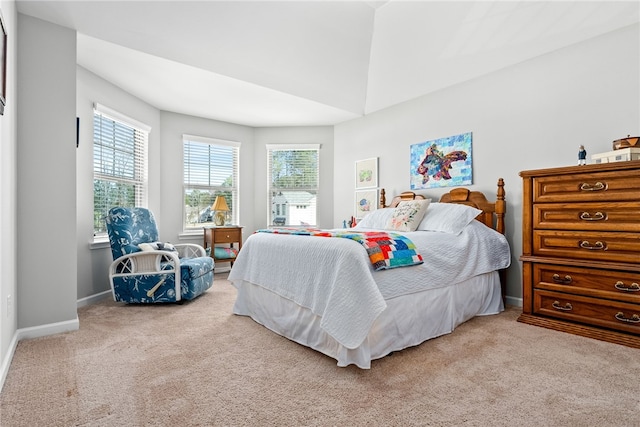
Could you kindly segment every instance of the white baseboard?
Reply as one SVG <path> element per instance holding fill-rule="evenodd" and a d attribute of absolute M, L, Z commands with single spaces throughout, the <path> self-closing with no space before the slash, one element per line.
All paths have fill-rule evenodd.
<path fill-rule="evenodd" d="M 77 316 L 74 320 L 60 322 L 34 327 L 25 328 L 17 330 L 18 341 L 25 339 L 37 338 L 66 332 L 74 331 L 79 329 L 79 320 Z"/>
<path fill-rule="evenodd" d="M 74 320 L 60 322 L 34 327 L 19 329 L 15 332 L 6 355 L 5 355 L 1 365 L 0 366 L 0 393 L 4 385 L 5 380 L 19 341 L 26 339 L 36 338 L 65 332 L 74 331 L 79 329 L 79 320 L 77 316 Z"/>
<path fill-rule="evenodd" d="M 112 297 L 113 294 L 111 290 L 107 290 L 100 293 L 96 294 L 77 300 L 77 306 L 78 308 L 96 303 L 105 299 Z"/>
<path fill-rule="evenodd" d="M 518 298 L 514 297 L 506 296 L 506 304 L 509 305 L 518 307 L 522 307 L 523 306 L 523 302 L 522 298 Z"/>
<path fill-rule="evenodd" d="M 18 341 L 18 333 L 17 330 L 12 339 L 7 352 L 2 361 L 2 363 L 0 366 L 0 392 L 1 394 L 5 381 L 6 377 L 8 373 Z"/>

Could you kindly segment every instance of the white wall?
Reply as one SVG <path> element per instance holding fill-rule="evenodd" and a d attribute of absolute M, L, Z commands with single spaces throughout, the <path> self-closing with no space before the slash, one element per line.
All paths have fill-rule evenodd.
<path fill-rule="evenodd" d="M 574 45 L 463 84 L 403 103 L 362 118 L 340 124 L 335 127 L 335 146 L 339 148 L 334 157 L 334 221 L 353 215 L 354 181 L 354 161 L 379 156 L 379 186 L 385 188 L 387 197 L 409 189 L 409 148 L 412 144 L 468 132 L 473 132 L 473 184 L 470 188 L 495 196 L 497 178 L 505 179 L 507 206 L 506 233 L 512 249 L 512 265 L 509 270 L 507 294 L 516 300 L 521 298 L 521 273 L 518 259 L 521 254 L 521 230 L 522 186 L 518 171 L 577 164 L 578 145 L 583 144 L 590 154 L 611 150 L 611 142 L 628 134 L 640 135 L 640 44 L 638 24 Z M 418 191 L 436 199 L 447 190 L 435 189 Z"/>
<path fill-rule="evenodd" d="M 272 207 L 268 200 L 268 194 L 266 181 L 268 177 L 267 170 L 267 144 L 320 144 L 319 162 L 320 176 L 320 184 L 317 201 L 318 228 L 333 228 L 333 204 L 334 150 L 333 127 L 329 126 L 318 126 L 316 127 L 290 127 L 256 128 L 255 133 L 255 166 L 253 173 L 255 192 L 253 205 L 255 206 L 255 218 L 254 229 L 268 227 L 268 210 Z"/>
<path fill-rule="evenodd" d="M 16 53 L 17 41 L 17 14 L 14 2 L 2 1 L 0 5 L 0 12 L 3 17 L 7 34 L 6 105 L 4 111 L 4 115 L 0 116 L 0 192 L 1 196 L 0 201 L 0 390 L 4 381 L 10 362 L 10 357 L 16 344 L 14 336 L 17 329 L 17 312 L 16 308 L 17 288 L 17 263 L 16 259 L 17 241 L 17 233 L 16 229 L 17 219 L 17 98 L 17 57 Z M 7 303 L 9 296 L 12 302 L 10 307 Z"/>
<path fill-rule="evenodd" d="M 77 321 L 76 300 L 77 269 L 76 230 L 76 110 L 76 32 L 29 16 L 18 14 L 18 69 L 19 83 L 17 95 L 17 138 L 17 213 L 17 271 L 18 291 L 17 298 L 18 328 Z"/>

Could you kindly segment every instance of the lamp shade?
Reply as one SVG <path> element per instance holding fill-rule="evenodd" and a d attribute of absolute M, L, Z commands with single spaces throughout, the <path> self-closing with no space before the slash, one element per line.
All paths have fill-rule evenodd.
<path fill-rule="evenodd" d="M 226 202 L 226 200 L 224 196 L 217 196 L 211 208 L 212 211 L 229 211 L 229 208 Z"/>
<path fill-rule="evenodd" d="M 211 210 L 215 212 L 214 219 L 214 223 L 218 226 L 224 226 L 226 221 L 226 217 L 225 212 L 229 211 L 229 208 L 227 204 L 224 196 L 217 196 L 212 206 L 211 205 Z"/>

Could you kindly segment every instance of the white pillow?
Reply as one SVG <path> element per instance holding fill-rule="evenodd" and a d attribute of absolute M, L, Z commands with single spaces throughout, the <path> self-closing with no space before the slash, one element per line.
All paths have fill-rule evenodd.
<path fill-rule="evenodd" d="M 448 232 L 446 233 L 458 234 L 483 211 L 470 206 L 452 203 L 431 203 L 417 229 L 418 230 Z"/>
<path fill-rule="evenodd" d="M 430 203 L 430 199 L 421 200 L 401 201 L 396 207 L 392 216 L 387 223 L 386 229 L 390 230 L 410 232 L 415 231 L 421 222 Z"/>
<path fill-rule="evenodd" d="M 137 246 L 142 250 L 140 251 L 154 251 L 159 250 L 172 251 L 176 251 L 176 249 L 173 245 L 169 243 L 157 242 L 153 242 L 149 243 L 142 243 Z"/>
<path fill-rule="evenodd" d="M 354 228 L 364 228 L 371 229 L 384 230 L 389 220 L 394 212 L 394 208 L 383 208 L 381 209 L 377 209 L 371 212 L 361 219 Z"/>

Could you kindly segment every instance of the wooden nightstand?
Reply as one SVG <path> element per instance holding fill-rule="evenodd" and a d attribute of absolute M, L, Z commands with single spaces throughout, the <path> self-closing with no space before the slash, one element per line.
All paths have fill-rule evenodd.
<path fill-rule="evenodd" d="M 211 248 L 211 256 L 215 261 L 224 262 L 230 262 L 232 267 L 235 257 L 228 252 L 236 253 L 240 251 L 242 244 L 242 227 L 230 225 L 231 226 L 222 226 L 204 227 L 204 249 Z M 223 247 L 231 250 L 232 251 L 226 250 L 222 253 L 216 254 L 215 249 L 217 245 L 221 248 Z"/>

